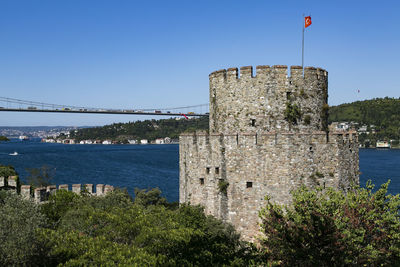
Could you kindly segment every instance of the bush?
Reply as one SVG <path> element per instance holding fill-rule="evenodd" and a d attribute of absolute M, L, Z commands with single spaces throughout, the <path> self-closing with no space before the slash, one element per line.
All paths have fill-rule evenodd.
<path fill-rule="evenodd" d="M 296 104 L 292 104 L 292 103 L 288 101 L 286 104 L 286 108 L 284 113 L 285 117 L 286 120 L 290 123 L 294 125 L 296 125 L 298 120 L 301 118 L 301 112 L 300 107 Z"/>
<path fill-rule="evenodd" d="M 341 191 L 337 191 L 331 188 L 326 189 L 318 188 L 313 190 L 303 186 L 292 193 L 293 201 L 292 206 L 284 207 L 273 203 L 268 199 L 266 207 L 259 213 L 262 220 L 262 231 L 266 236 L 259 241 L 265 249 L 265 256 L 272 260 L 285 265 L 309 266 L 356 265 L 366 265 L 370 266 L 389 265 L 400 262 L 400 223 L 399 216 L 400 196 L 386 195 L 389 182 L 382 185 L 380 189 L 373 193 L 374 186 L 369 181 L 365 188 L 355 188 L 346 194 Z"/>

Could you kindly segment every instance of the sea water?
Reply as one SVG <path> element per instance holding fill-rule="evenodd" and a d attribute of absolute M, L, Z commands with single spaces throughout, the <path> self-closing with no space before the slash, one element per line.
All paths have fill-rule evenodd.
<path fill-rule="evenodd" d="M 37 140 L 33 141 L 23 141 L 14 140 L 0 143 L 0 165 L 13 165 L 23 181 L 26 181 L 29 174 L 28 169 L 46 166 L 54 170 L 53 184 L 106 184 L 127 189 L 133 196 L 134 188 L 147 189 L 158 187 L 169 201 L 178 201 L 179 197 L 179 145 L 174 144 L 166 145 L 83 145 L 77 144 L 73 145 L 41 143 Z M 368 178 L 378 186 L 390 179 L 389 193 L 396 194 L 400 193 L 400 150 L 390 150 L 360 149 L 360 184 L 364 186 Z M 19 155 L 9 155 L 15 152 Z"/>

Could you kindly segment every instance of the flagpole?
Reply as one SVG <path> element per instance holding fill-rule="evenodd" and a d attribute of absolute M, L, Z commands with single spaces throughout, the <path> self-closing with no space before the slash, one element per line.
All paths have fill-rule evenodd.
<path fill-rule="evenodd" d="M 304 75 L 304 32 L 305 30 L 304 25 L 305 21 L 304 23 L 305 19 L 304 21 L 304 15 L 303 13 L 302 24 L 302 71 Z"/>

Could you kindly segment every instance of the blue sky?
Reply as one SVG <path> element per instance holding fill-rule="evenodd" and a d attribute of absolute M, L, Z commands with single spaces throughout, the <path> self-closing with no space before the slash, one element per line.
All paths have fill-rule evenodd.
<path fill-rule="evenodd" d="M 82 1 L 78 0 L 58 1 L 37 1 L 1 0 L 0 8 L 0 96 L 50 103 L 81 106 L 132 109 L 145 108 L 158 108 L 201 104 L 208 102 L 208 74 L 218 69 L 251 65 L 301 65 L 301 48 L 302 14 L 311 15 L 313 24 L 305 31 L 305 65 L 325 68 L 329 73 L 329 104 L 333 105 L 377 97 L 399 97 L 400 27 L 400 5 L 395 1 L 199 1 Z M 20 126 L 25 125 L 98 125 L 136 120 L 138 117 L 103 115 L 45 114 L 0 112 L 0 125 Z"/>

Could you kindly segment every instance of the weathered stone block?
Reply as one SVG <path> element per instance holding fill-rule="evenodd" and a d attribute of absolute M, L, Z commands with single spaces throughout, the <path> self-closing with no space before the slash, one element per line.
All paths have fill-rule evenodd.
<path fill-rule="evenodd" d="M 47 200 L 47 191 L 45 187 L 39 187 L 34 190 L 34 198 L 35 202 L 40 203 Z"/>
<path fill-rule="evenodd" d="M 80 194 L 81 192 L 81 184 L 73 184 L 72 187 L 72 192 L 77 193 L 75 194 Z"/>
<path fill-rule="evenodd" d="M 61 184 L 63 185 L 59 185 L 59 190 L 64 190 L 68 191 L 69 189 L 69 188 L 68 184 Z"/>
<path fill-rule="evenodd" d="M 101 196 L 104 195 L 104 184 L 97 184 L 96 187 L 96 194 L 97 196 Z"/>
<path fill-rule="evenodd" d="M 113 191 L 114 187 L 110 185 L 105 185 L 104 190 L 104 194 L 106 194 L 112 191 Z"/>
<path fill-rule="evenodd" d="M 16 176 L 12 176 L 8 177 L 8 185 L 9 187 L 13 187 L 15 188 L 17 187 L 17 183 L 18 177 Z"/>
<path fill-rule="evenodd" d="M 21 185 L 21 196 L 25 199 L 30 199 L 31 197 L 31 186 L 29 185 Z"/>
<path fill-rule="evenodd" d="M 0 187 L 4 187 L 6 185 L 5 182 L 5 177 L 0 177 Z"/>
<path fill-rule="evenodd" d="M 47 193 L 50 195 L 52 195 L 56 193 L 57 187 L 56 185 L 50 185 L 45 189 L 47 189 Z"/>

